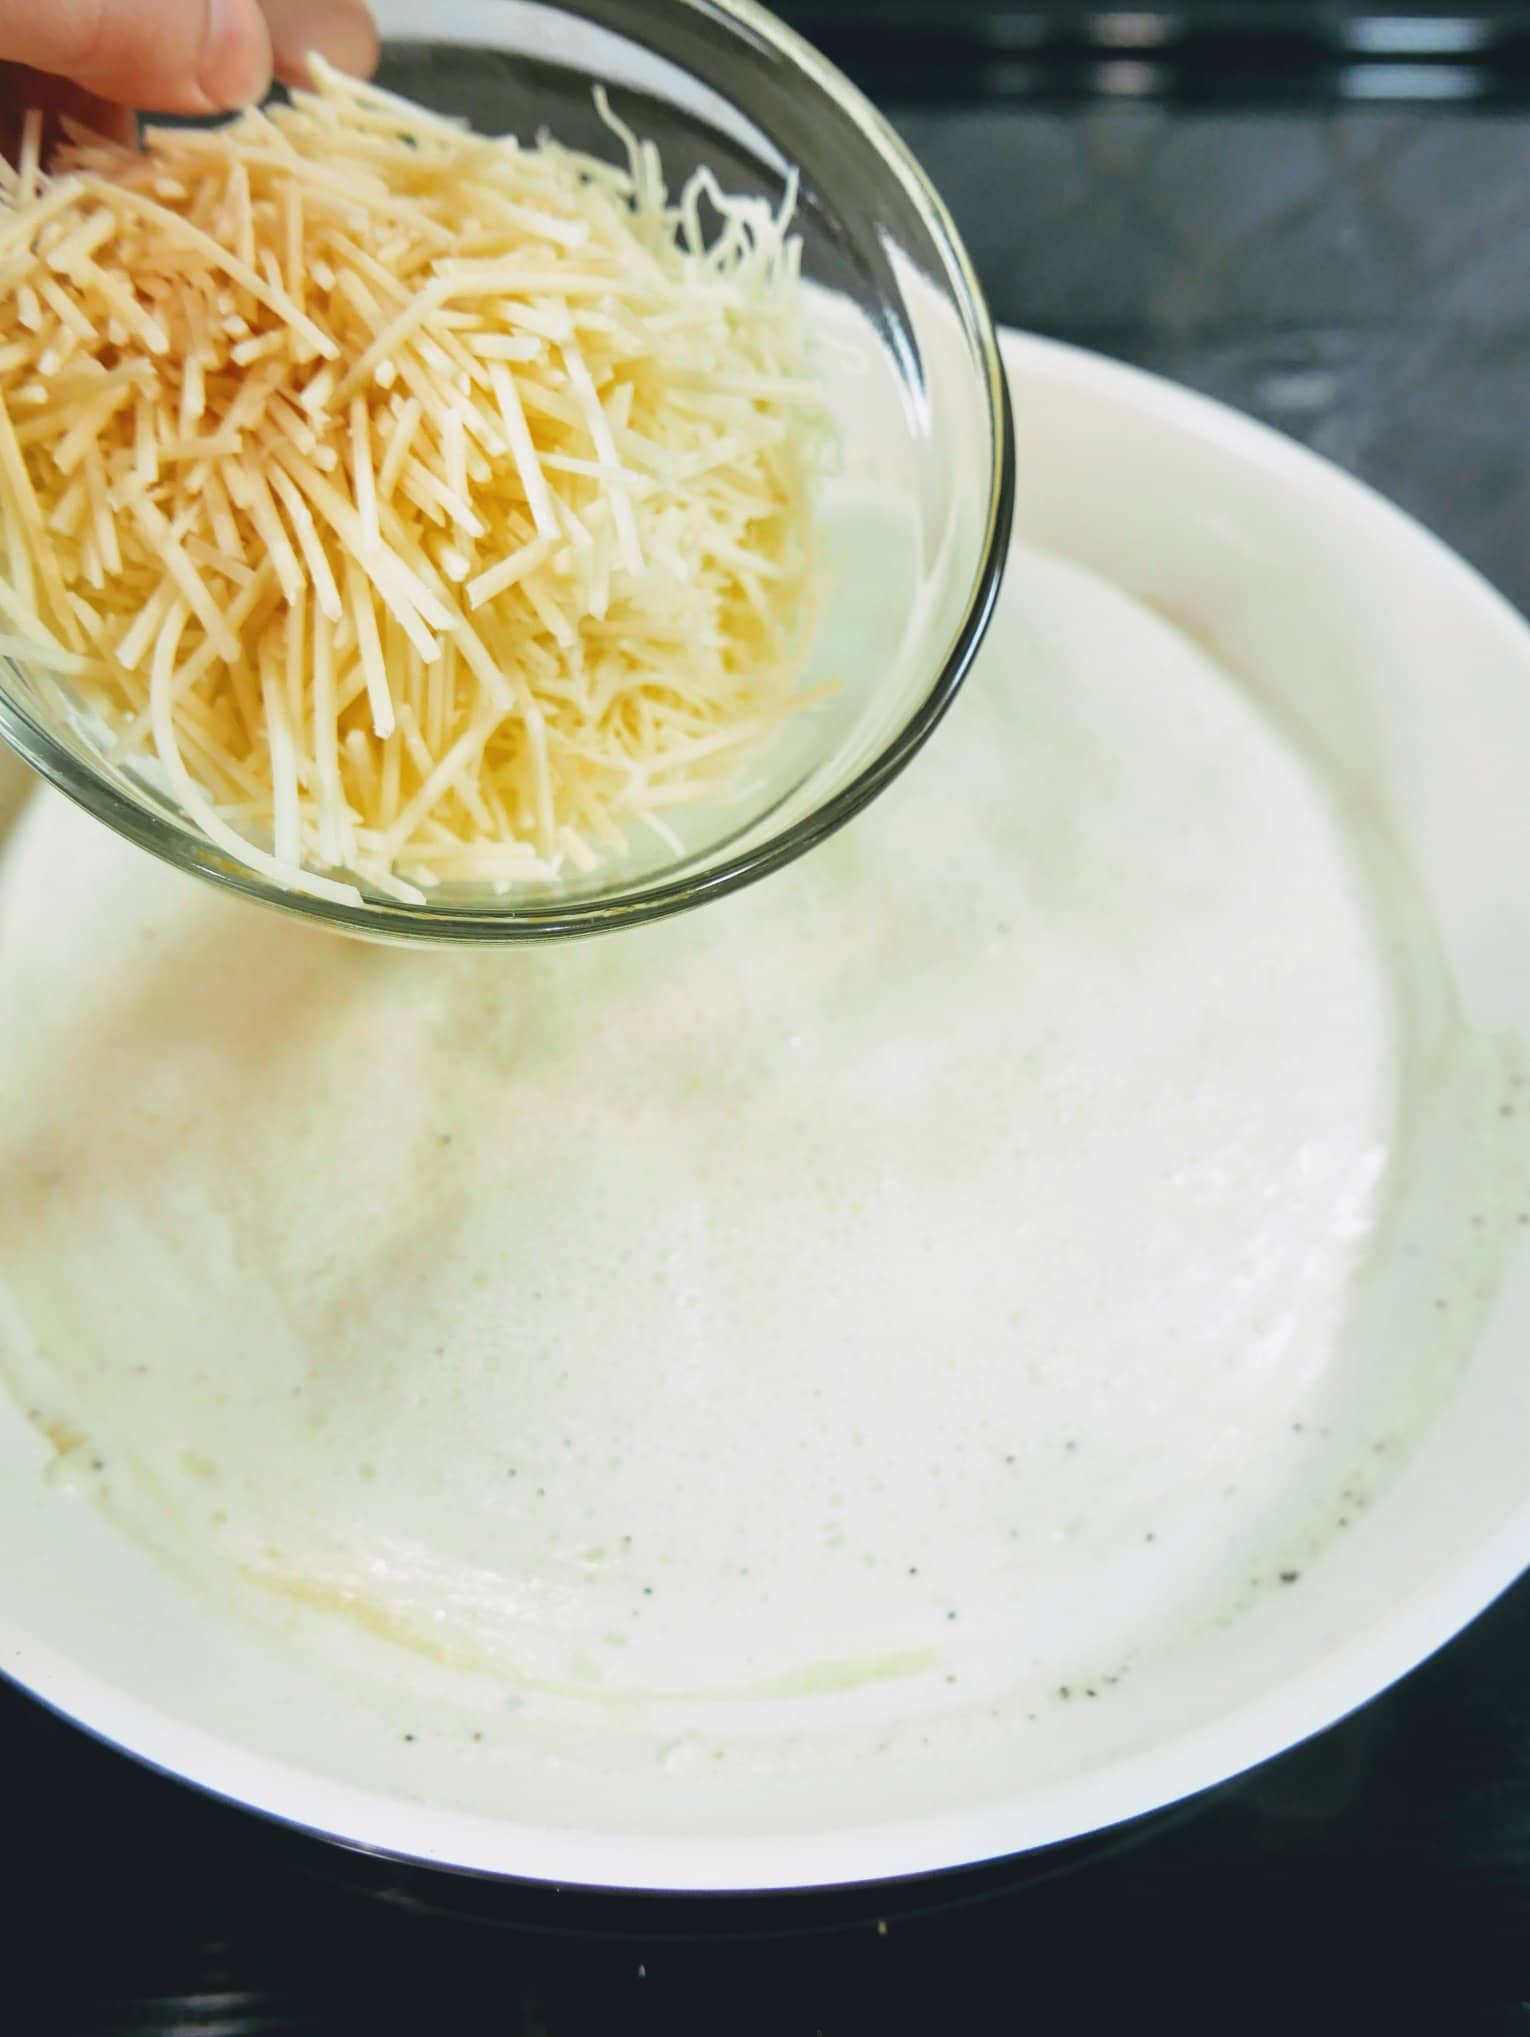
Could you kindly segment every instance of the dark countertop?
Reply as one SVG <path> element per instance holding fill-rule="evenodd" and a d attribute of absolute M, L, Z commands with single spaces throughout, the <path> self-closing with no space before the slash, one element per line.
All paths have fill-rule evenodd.
<path fill-rule="evenodd" d="M 0 1686 L 0 2032 L 256 2037 L 477 2031 L 611 2037 L 634 2029 L 840 2037 L 840 2032 L 1143 2028 L 1155 2004 L 1171 2028 L 1193 1998 L 1228 2032 L 1266 2027 L 1265 2008 L 1285 1983 L 1302 1990 L 1301 2027 L 1442 2032 L 1530 2029 L 1530 1581 L 1399 1688 L 1317 1740 L 1172 1816 L 1122 1835 L 914 1886 L 815 1897 L 703 1902 L 508 1890 L 409 1874 L 260 1826 L 125 1761 Z M 1252 10 L 1191 8 L 1175 16 L 1049 16 L 1064 67 L 1048 79 L 1043 61 L 984 72 L 983 21 L 1036 22 L 1035 11 L 949 7 L 880 9 L 873 29 L 847 4 L 795 8 L 858 65 L 946 192 L 1000 317 L 1145 364 L 1261 416 L 1374 483 L 1420 516 L 1530 609 L 1530 119 L 1492 108 L 1518 96 L 1517 71 L 1481 92 L 1437 92 L 1414 77 L 1341 79 L 1313 45 L 1282 89 L 1223 93 L 1171 70 L 1114 79 L 1077 53 L 1097 32 L 1087 22 L 1246 20 Z M 942 89 L 894 98 L 934 20 L 967 70 L 947 70 Z M 1353 43 L 1353 17 L 1330 8 L 1304 18 Z M 1127 2001 L 1145 2020 L 1105 2022 L 1102 2003 Z"/>
<path fill-rule="evenodd" d="M 1163 1818 L 1077 1846 L 921 1882 L 817 1896 L 692 1900 L 507 1889 L 403 1871 L 275 1830 L 142 1770 L 0 1688 L 8 1783 L 4 1822 L 14 1953 L 34 1990 L 31 2022 L 9 2023 L 15 1980 L 0 1978 L 0 2028 L 45 2037 L 453 2037 L 482 2029 L 517 2037 L 614 2037 L 645 2030 L 727 2037 L 862 2037 L 860 2033 L 1123 2030 L 1182 2027 L 1192 2012 L 1229 2037 L 1264 2028 L 1464 2036 L 1530 2028 L 1530 1726 L 1524 1694 L 1530 1655 L 1530 1584 L 1524 1584 L 1394 1691 L 1307 1745 Z M 1106 2015 L 1125 2004 L 1143 2023 Z"/>
<path fill-rule="evenodd" d="M 1506 428 L 1530 392 L 1530 116 L 1491 112 L 1345 105 L 1322 110 L 1185 108 L 1121 101 L 1051 109 L 1019 103 L 900 110 L 898 123 L 952 206 L 999 318 L 1148 366 L 1254 414 L 1362 476 L 1434 528 L 1523 607 L 1530 607 L 1530 436 Z"/>

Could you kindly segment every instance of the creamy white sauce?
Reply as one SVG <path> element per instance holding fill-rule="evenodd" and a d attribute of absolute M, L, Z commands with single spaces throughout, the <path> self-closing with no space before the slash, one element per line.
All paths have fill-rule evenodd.
<path fill-rule="evenodd" d="M 1022 555 L 1005 592 L 1006 629 L 924 757 L 862 821 L 790 872 L 675 923 L 588 944 L 488 955 L 386 952 L 311 932 L 166 871 L 50 796 L 30 806 L 0 865 L 0 1357 L 75 1481 L 136 1534 L 255 1616 L 278 1594 L 320 1608 L 303 1648 L 353 1619 L 389 1640 L 377 1658 L 406 1683 L 416 1653 L 490 1675 L 533 1707 L 669 1699 L 665 1716 L 704 1727 L 716 1705 L 881 1686 L 885 1712 L 1056 1688 L 1078 1665 L 1121 1666 L 1217 1613 L 1290 1487 L 1352 1353 L 1345 1334 L 1393 1140 L 1399 1070 L 1384 967 L 1352 853 L 1320 785 L 1214 666 L 1172 629 L 1077 568 Z"/>

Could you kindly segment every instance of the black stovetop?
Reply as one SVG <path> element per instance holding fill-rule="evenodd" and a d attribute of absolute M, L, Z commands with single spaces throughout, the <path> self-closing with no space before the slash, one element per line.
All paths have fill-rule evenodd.
<path fill-rule="evenodd" d="M 1063 1850 L 914 1884 L 799 1898 L 657 1899 L 500 1887 L 408 1872 L 275 1830 L 135 1767 L 0 1687 L 0 2033 L 46 2037 L 526 2033 L 526 2037 L 620 2037 L 628 2031 L 812 2034 L 1128 2029 L 1183 2023 L 1192 2000 L 1229 2034 L 1268 2026 L 1278 1996 L 1282 2028 L 1464 2032 L 1530 2029 L 1530 1580 L 1401 1686 L 1316 1741 L 1167 1817 Z M 801 0 L 791 8 L 892 112 L 951 203 L 1001 318 L 1148 365 L 1261 416 L 1370 480 L 1425 520 L 1530 609 L 1530 130 L 1526 16 L 1500 7 L 1447 18 L 1399 7 L 1372 27 L 1345 8 L 1189 4 L 1173 14 L 890 0 L 874 11 L 845 0 Z"/>
<path fill-rule="evenodd" d="M 920 1881 L 800 1897 L 632 1897 L 491 1884 L 399 1868 L 280 1830 L 144 1770 L 0 1687 L 0 1731 L 7 1754 L 4 1915 L 15 1927 L 13 1949 L 0 1964 L 0 2030 L 50 2037 L 313 2037 L 620 2037 L 646 2031 L 730 2037 L 858 2037 L 917 2030 L 932 2037 L 1213 2027 L 1231 2037 L 1272 2027 L 1312 2033 L 1432 2032 L 1441 2037 L 1530 2029 L 1530 1580 L 1440 1655 L 1364 1711 L 1261 1769 L 1161 1817 L 1061 1849 Z"/>

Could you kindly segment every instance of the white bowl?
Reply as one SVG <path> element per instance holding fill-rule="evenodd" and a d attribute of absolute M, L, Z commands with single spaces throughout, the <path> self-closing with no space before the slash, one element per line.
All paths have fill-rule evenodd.
<path fill-rule="evenodd" d="M 883 1524 L 864 1554 L 933 1580 L 878 1662 L 865 1661 L 864 1604 L 830 1532 L 784 1559 L 796 1602 L 759 1601 L 764 1649 L 798 1620 L 820 1672 L 686 1694 L 689 1659 L 648 1699 L 636 1671 L 536 1700 L 537 1680 L 454 1658 L 447 1611 L 430 1661 L 309 1604 L 266 1618 L 135 1540 L 86 1500 L 96 1478 L 77 1447 L 0 1408 L 0 1669 L 81 1725 L 172 1774 L 272 1817 L 403 1858 L 576 1884 L 689 1890 L 803 1887 L 939 1869 L 1067 1839 L 1179 1799 L 1277 1753 L 1371 1697 L 1469 1622 L 1530 1560 L 1524 1441 L 1530 1416 L 1530 1089 L 1530 930 L 1522 879 L 1530 860 L 1530 632 L 1497 595 L 1422 529 L 1322 461 L 1212 403 L 1072 349 L 1009 335 L 1004 346 L 1020 433 L 1021 535 L 1168 616 L 1235 679 L 1157 753 L 1167 789 L 1159 822 L 1195 920 L 1199 815 L 1257 807 L 1276 895 L 1298 912 L 1307 878 L 1341 837 L 1355 873 L 1311 894 L 1311 963 L 1298 997 L 1275 970 L 1248 1008 L 1282 1011 L 1270 1076 L 1317 1114 L 1291 1165 L 1324 1210 L 1332 1143 L 1362 1160 L 1376 1111 L 1385 1191 L 1368 1218 L 1336 1187 L 1314 1252 L 1362 1255 L 1312 1347 L 1280 1327 L 1193 1451 L 1161 1349 L 1118 1352 L 1110 1385 L 1067 1367 L 1034 1432 L 994 1344 L 964 1332 L 976 1289 L 944 1292 L 923 1376 L 916 1347 L 850 1373 L 837 1345 L 782 1348 L 776 1380 L 744 1375 L 733 1347 L 588 1349 L 589 1388 L 579 1416 L 580 1507 L 648 1491 L 616 1444 L 651 1412 L 624 1397 L 647 1364 L 673 1434 L 640 1468 L 650 1487 L 685 1490 L 687 1536 L 655 1564 L 661 1592 L 691 1590 L 691 1653 L 755 1610 L 741 1581 L 731 1604 L 702 1560 L 737 1541 L 751 1496 L 767 1495 L 754 1543 L 769 1563 L 817 1507 Z M 976 952 L 1001 956 L 1003 928 L 967 926 L 963 840 L 933 843 L 913 826 L 942 769 L 981 771 L 967 697 L 903 789 L 802 868 L 705 916 L 702 933 L 665 928 L 582 949 L 504 984 L 599 989 L 605 969 L 673 972 L 677 1002 L 742 974 L 783 915 L 812 941 L 823 891 L 875 852 L 905 859 L 905 917 L 925 911 L 938 957 L 875 1096 L 921 1095 L 921 1056 L 936 1032 L 963 1032 Z M 1004 1570 L 997 1439 L 1036 1453 L 1029 1493 L 1075 1491 L 1039 1452 L 1058 1426 L 1102 1473 L 1090 1519 L 1060 1521 L 1041 1569 Z M 967 693 L 1007 697 L 1024 663 L 1017 728 L 1045 731 L 1045 663 L 1026 632 L 1066 636 L 1048 590 L 1118 613 L 1069 576 L 1023 563 Z M 86 1150 L 79 1312 L 104 1339 L 174 1335 L 173 1255 L 136 1291 L 90 1301 L 90 1253 L 114 1251 L 110 1161 Z M 199 898 L 199 936 L 246 944 L 250 978 L 444 967 L 349 949 Z M 1041 925 L 1109 817 L 1082 797 L 1046 820 L 1074 844 L 1053 866 L 1014 863 L 1015 915 Z M 1096 757 L 1101 784 L 1133 785 L 1134 687 L 1169 687 L 1175 653 L 1139 619 L 1131 672 L 1115 674 L 1124 753 Z M 878 1026 L 875 955 L 846 962 L 825 1029 L 846 1051 L 822 1095 L 855 1087 L 854 1025 Z M 928 1201 L 937 1256 L 968 1136 L 951 1134 L 886 1191 Z M 1070 768 L 1063 738 L 1002 755 L 1022 829 Z M 1176 959 L 1127 916 L 1090 964 L 1175 981 Z M 1182 1009 L 1249 997 L 1229 953 L 1190 946 Z M 558 1547 L 538 1557 L 536 1619 L 579 1632 L 578 1578 Z M 904 1271 L 872 1263 L 880 1187 L 845 1235 L 868 1310 Z M 1200 1286 L 1208 1319 L 1261 1274 L 1208 1248 Z M 59 809 L 26 815 L 13 855 L 39 854 L 89 825 Z M 204 1318 L 210 1369 L 261 1362 L 259 1337 Z M 0 868 L 0 970 L 44 908 L 17 898 Z M 1179 755 L 1216 758 L 1225 729 L 1232 778 L 1178 798 Z M 573 1388 L 526 1386 L 526 1432 L 552 1436 Z M 1112 1130 L 1090 1102 L 1046 1093 L 1083 1148 Z M 1275 1447 L 1265 1429 L 1296 1406 L 1322 1408 L 1322 1436 Z M 1056 1250 L 1121 1236 L 1084 1198 Z M 65 872 L 45 911 L 65 926 L 90 904 Z M 1113 1015 L 1132 1054 L 1154 1022 L 1146 1006 Z M 1327 1137 L 1324 1041 L 1344 1031 Z M 783 1042 L 810 1092 L 817 1035 Z M 895 1469 L 879 1481 L 848 1461 L 867 1439 Z M 174 997 L 144 1022 L 143 1053 L 176 1024 Z M 867 926 L 899 939 L 900 911 L 868 899 Z M 434 999 L 444 979 L 397 973 L 393 990 Z M 1194 1172 L 1194 1137 L 1161 1193 L 1171 1203 Z M 805 995 L 784 947 L 761 971 Z M 996 978 L 1026 1023 L 1025 970 Z M 1253 919 L 1267 909 L 1256 856 L 1245 871 Z M 839 1625 L 859 1665 L 821 1658 Z M 913 1563 L 896 1539 L 909 1520 L 928 1541 Z M 0 1285 L 27 1279 L 0 1236 Z M 1232 1092 L 1208 1063 L 1208 1111 Z M 1330 790 L 1308 799 L 1299 751 Z M 1253 1484 L 1211 1489 L 1235 1460 Z M 1165 1127 L 1201 1107 L 1192 1082 Z M 916 1491 L 898 1486 L 928 1436 Z M 629 1095 L 633 1141 L 654 1132 Z M 736 1404 L 740 1434 L 707 1424 Z M 983 1137 L 980 1068 L 970 1142 Z"/>

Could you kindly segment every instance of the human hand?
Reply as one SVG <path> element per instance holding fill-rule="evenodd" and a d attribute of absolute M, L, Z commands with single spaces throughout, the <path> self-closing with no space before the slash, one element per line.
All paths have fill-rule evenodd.
<path fill-rule="evenodd" d="M 378 39 L 364 0 L 0 0 L 0 129 L 11 125 L 28 105 L 71 114 L 100 132 L 128 138 L 133 108 L 162 113 L 208 114 L 259 101 L 275 76 L 288 83 L 302 83 L 305 58 L 315 50 L 343 70 L 368 76 L 376 63 Z"/>

